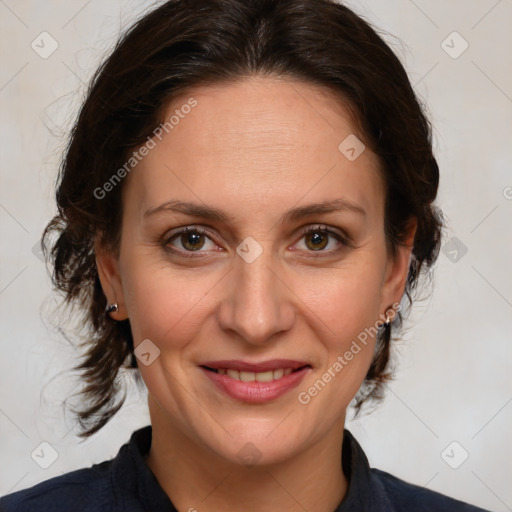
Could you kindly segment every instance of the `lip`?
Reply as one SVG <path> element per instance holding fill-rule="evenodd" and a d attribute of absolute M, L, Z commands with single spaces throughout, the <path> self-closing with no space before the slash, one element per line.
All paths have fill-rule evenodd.
<path fill-rule="evenodd" d="M 289 368 L 295 370 L 304 366 L 311 366 L 308 362 L 288 359 L 273 359 L 256 363 L 248 362 L 241 360 L 226 360 L 208 361 L 200 363 L 200 366 L 204 366 L 215 369 L 223 368 L 241 371 L 255 372 L 263 372 L 272 370 L 276 370 L 280 368 Z"/>
<path fill-rule="evenodd" d="M 297 386 L 312 369 L 311 366 L 304 367 L 278 379 L 270 382 L 260 382 L 256 381 L 248 382 L 241 381 L 218 373 L 201 366 L 200 369 L 215 385 L 220 390 L 232 398 L 242 401 L 255 404 L 267 402 L 278 398 Z M 226 366 L 219 365 L 220 369 Z M 291 366 L 283 366 L 289 368 Z"/>

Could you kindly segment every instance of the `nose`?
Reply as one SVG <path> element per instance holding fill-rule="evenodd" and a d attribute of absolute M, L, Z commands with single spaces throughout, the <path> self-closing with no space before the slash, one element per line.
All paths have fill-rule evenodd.
<path fill-rule="evenodd" d="M 226 292 L 218 312 L 219 325 L 223 330 L 235 332 L 247 343 L 253 345 L 262 345 L 275 339 L 276 334 L 289 330 L 295 321 L 295 310 L 293 302 L 294 295 L 289 284 L 285 282 L 282 266 L 275 259 L 269 250 L 264 249 L 262 253 L 251 263 L 236 254 L 232 271 L 227 275 Z"/>

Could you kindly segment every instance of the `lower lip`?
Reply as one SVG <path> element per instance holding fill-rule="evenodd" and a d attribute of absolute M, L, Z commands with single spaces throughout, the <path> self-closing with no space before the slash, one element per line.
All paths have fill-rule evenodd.
<path fill-rule="evenodd" d="M 305 367 L 279 379 L 268 382 L 257 382 L 259 381 L 246 382 L 234 379 L 202 367 L 200 368 L 213 382 L 218 388 L 232 398 L 246 402 L 253 403 L 264 403 L 275 399 L 283 395 L 290 390 L 297 386 L 311 369 L 310 367 Z"/>

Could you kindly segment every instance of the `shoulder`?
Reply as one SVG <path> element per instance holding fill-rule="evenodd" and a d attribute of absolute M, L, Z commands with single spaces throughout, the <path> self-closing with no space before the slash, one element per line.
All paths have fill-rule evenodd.
<path fill-rule="evenodd" d="M 163 503 L 164 509 L 168 509 L 169 500 L 144 460 L 144 455 L 148 452 L 151 442 L 152 429 L 150 425 L 133 432 L 129 441 L 121 446 L 116 456 L 87 468 L 78 469 L 44 481 L 32 487 L 15 492 L 0 498 L 0 512 L 67 512 L 76 510 L 82 512 L 139 512 L 145 510 L 156 510 Z"/>
<path fill-rule="evenodd" d="M 109 512 L 112 508 L 112 486 L 110 472 L 112 461 L 106 461 L 89 468 L 85 468 L 66 473 L 39 483 L 29 488 L 12 493 L 0 498 L 0 512 L 52 512 L 76 510 L 83 512 Z"/>
<path fill-rule="evenodd" d="M 379 488 L 384 495 L 388 500 L 394 512 L 408 512 L 413 509 L 416 512 L 490 512 L 439 493 L 414 484 L 409 483 L 379 469 L 373 468 L 370 471 L 375 486 Z"/>

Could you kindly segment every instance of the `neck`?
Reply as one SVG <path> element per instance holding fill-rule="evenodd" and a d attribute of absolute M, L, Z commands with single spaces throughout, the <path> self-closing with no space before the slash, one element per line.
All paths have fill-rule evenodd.
<path fill-rule="evenodd" d="M 231 462 L 188 436 L 159 411 L 155 411 L 155 405 L 150 399 L 150 411 L 152 427 L 152 444 L 146 462 L 177 510 L 208 512 L 219 511 L 228 512 L 244 510 L 299 512 L 314 510 L 318 512 L 331 512 L 335 510 L 347 492 L 348 482 L 342 470 L 341 457 L 344 419 L 333 426 L 329 434 L 317 442 L 306 447 L 288 460 L 273 464 L 248 466 Z"/>

